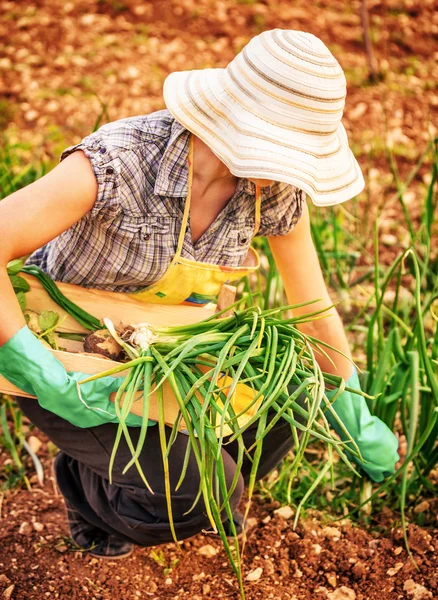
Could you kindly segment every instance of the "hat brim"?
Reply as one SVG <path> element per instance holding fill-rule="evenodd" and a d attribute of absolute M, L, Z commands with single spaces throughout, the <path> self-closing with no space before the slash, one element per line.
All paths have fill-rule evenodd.
<path fill-rule="evenodd" d="M 328 206 L 338 204 L 350 199 L 362 191 L 365 184 L 360 167 L 349 147 L 347 134 L 341 122 L 335 131 L 327 135 L 313 134 L 288 124 L 283 115 L 277 115 L 272 107 L 264 106 L 261 110 L 236 86 L 226 80 L 225 69 L 204 69 L 171 73 L 165 80 L 163 92 L 166 107 L 178 122 L 202 140 L 229 169 L 236 177 L 269 179 L 290 184 L 303 190 L 316 206 Z"/>

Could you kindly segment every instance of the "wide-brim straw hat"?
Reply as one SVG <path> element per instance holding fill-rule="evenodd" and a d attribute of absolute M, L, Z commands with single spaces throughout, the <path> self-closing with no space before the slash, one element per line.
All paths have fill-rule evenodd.
<path fill-rule="evenodd" d="M 202 140 L 229 169 L 236 177 L 269 179 L 291 184 L 305 191 L 316 206 L 337 205 L 355 196 L 364 188 L 364 181 L 360 167 L 349 147 L 347 134 L 341 121 L 346 95 L 346 80 L 341 66 L 321 40 L 312 34 L 300 31 L 275 29 L 261 33 L 251 40 L 226 68 L 203 69 L 170 73 L 164 83 L 164 98 L 167 108 L 177 121 Z"/>

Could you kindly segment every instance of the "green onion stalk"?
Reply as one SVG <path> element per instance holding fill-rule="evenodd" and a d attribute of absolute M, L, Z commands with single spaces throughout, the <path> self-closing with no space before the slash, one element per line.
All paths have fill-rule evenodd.
<path fill-rule="evenodd" d="M 109 465 L 110 482 L 117 451 L 123 435 L 132 455 L 124 470 L 136 467 L 146 487 L 153 493 L 152 488 L 141 468 L 139 458 L 146 439 L 152 391 L 156 394 L 160 444 L 165 477 L 165 492 L 172 537 L 177 541 L 172 510 L 168 457 L 183 422 L 188 436 L 187 450 L 176 491 L 184 480 L 190 455 L 194 455 L 200 476 L 199 488 L 189 513 L 202 498 L 211 525 L 219 534 L 239 584 L 241 598 L 245 598 L 242 574 L 242 557 L 230 503 L 245 457 L 251 462 L 248 491 L 247 517 L 256 480 L 265 437 L 280 420 L 288 422 L 295 444 L 295 455 L 292 478 L 296 474 L 308 442 L 313 438 L 319 439 L 335 450 L 352 471 L 357 472 L 345 453 L 345 447 L 361 460 L 359 449 L 342 424 L 331 406 L 338 394 L 330 402 L 325 395 L 325 384 L 337 387 L 340 393 L 346 388 L 343 378 L 321 372 L 314 353 L 327 355 L 325 348 L 331 347 L 299 331 L 297 324 L 325 317 L 325 309 L 294 318 L 282 318 L 282 314 L 298 306 L 289 306 L 266 310 L 252 304 L 246 308 L 238 307 L 252 298 L 244 297 L 232 305 L 233 315 L 224 318 L 222 311 L 198 323 L 164 328 L 144 323 L 129 327 L 130 338 L 121 337 L 109 319 L 104 319 L 105 326 L 125 350 L 130 360 L 113 369 L 91 376 L 78 384 L 78 393 L 82 383 L 128 370 L 116 395 L 115 408 L 119 423 Z M 100 322 L 77 307 L 62 295 L 51 280 L 37 268 L 24 266 L 23 271 L 37 276 L 54 300 L 89 329 L 101 328 Z M 163 397 L 163 385 L 167 381 L 180 408 L 168 437 L 166 431 Z M 231 484 L 227 487 L 222 450 L 230 441 L 238 441 L 237 469 Z M 137 445 L 132 441 L 126 419 L 139 395 L 143 403 L 142 423 Z M 245 383 L 252 391 L 250 404 L 241 412 L 235 413 L 232 401 L 237 385 Z M 331 433 L 325 414 L 329 410 L 348 436 L 346 441 L 341 441 Z M 252 448 L 245 448 L 242 435 L 251 425 L 256 427 L 256 437 Z M 223 525 L 225 519 L 229 520 L 234 542 L 231 546 Z M 238 421 L 250 408 L 256 408 L 250 418 Z M 223 387 L 224 375 L 229 383 Z"/>

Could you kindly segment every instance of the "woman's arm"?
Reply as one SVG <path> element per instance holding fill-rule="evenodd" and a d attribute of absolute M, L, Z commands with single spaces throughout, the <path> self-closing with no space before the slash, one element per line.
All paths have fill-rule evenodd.
<path fill-rule="evenodd" d="M 332 302 L 323 278 L 315 247 L 312 241 L 308 207 L 304 204 L 302 217 L 292 231 L 284 236 L 273 236 L 268 238 L 271 249 L 278 269 L 282 278 L 287 296 L 290 304 L 297 304 L 317 299 L 321 300 L 317 303 L 294 310 L 294 317 L 331 306 Z M 304 333 L 311 335 L 323 341 L 351 357 L 347 338 L 340 317 L 333 307 L 324 318 L 300 325 L 299 329 Z M 320 354 L 316 354 L 321 370 L 341 376 L 346 380 L 351 376 L 353 368 L 351 362 L 338 353 L 324 348 L 334 363 L 335 368 L 328 359 Z"/>
<path fill-rule="evenodd" d="M 29 254 L 51 240 L 81 219 L 94 205 L 97 195 L 97 182 L 90 162 L 82 151 L 77 151 L 66 158 L 51 171 L 40 179 L 0 201 L 0 346 L 8 340 L 24 325 L 25 321 L 6 271 L 6 265 L 11 260 Z"/>

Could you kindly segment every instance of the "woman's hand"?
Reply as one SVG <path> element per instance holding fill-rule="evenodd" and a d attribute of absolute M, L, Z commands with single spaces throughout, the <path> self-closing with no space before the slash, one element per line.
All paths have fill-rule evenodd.
<path fill-rule="evenodd" d="M 109 422 L 118 422 L 113 403 L 110 402 L 110 394 L 118 390 L 124 379 L 120 377 L 115 378 L 108 376 L 80 385 L 82 401 L 77 388 L 78 382 L 90 376 L 79 372 L 67 372 L 64 367 L 47 348 L 42 345 L 32 333 L 28 327 L 24 326 L 0 348 L 0 372 L 12 383 L 27 393 L 36 396 L 40 405 L 78 427 L 85 428 L 97 426 Z M 129 426 L 141 426 L 142 418 L 129 413 L 126 423 Z"/>
<path fill-rule="evenodd" d="M 400 458 L 397 452 L 398 440 L 385 423 L 376 416 L 371 415 L 366 401 L 363 396 L 344 390 L 334 401 L 332 406 L 337 415 L 355 441 L 365 462 L 363 462 L 350 453 L 346 449 L 348 455 L 373 481 L 380 482 L 386 477 L 394 473 L 395 465 Z M 344 442 L 348 439 L 338 422 L 330 411 L 326 410 L 325 414 L 329 423 Z M 346 382 L 346 386 L 359 391 L 361 390 L 360 384 L 356 369 L 355 368 L 353 374 Z M 339 390 L 325 391 L 328 398 L 333 399 Z"/>
<path fill-rule="evenodd" d="M 269 237 L 268 240 L 290 304 L 297 304 L 320 299 L 319 302 L 293 310 L 293 315 L 297 316 L 323 309 L 333 305 L 324 281 L 316 250 L 311 235 L 310 222 L 307 204 L 305 204 L 301 218 L 295 227 L 289 234 L 282 236 Z M 353 369 L 349 347 L 343 326 L 336 309 L 332 308 L 325 313 L 323 318 L 299 325 L 298 328 L 304 333 L 315 337 L 339 350 L 349 358 L 343 356 L 337 352 L 324 348 L 335 366 L 324 356 L 317 353 L 316 358 L 322 370 L 343 377 L 346 381 L 351 376 Z"/>

